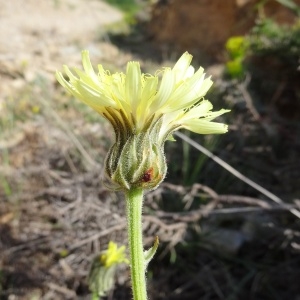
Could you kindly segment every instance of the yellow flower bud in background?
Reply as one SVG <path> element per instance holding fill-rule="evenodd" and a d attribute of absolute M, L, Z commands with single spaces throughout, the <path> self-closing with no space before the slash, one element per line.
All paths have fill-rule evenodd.
<path fill-rule="evenodd" d="M 88 282 L 89 288 L 93 294 L 93 299 L 98 299 L 99 297 L 106 296 L 109 291 L 114 287 L 115 283 L 115 278 L 116 268 L 119 264 L 124 263 L 128 264 L 129 262 L 125 254 L 125 246 L 118 247 L 116 243 L 110 241 L 107 250 L 103 252 L 100 256 L 98 255 L 93 261 L 89 274 L 88 278 Z"/>
<path fill-rule="evenodd" d="M 108 247 L 108 249 L 100 256 L 100 260 L 101 264 L 107 268 L 108 268 L 115 264 L 125 263 L 129 263 L 128 259 L 126 258 L 125 251 L 125 246 L 120 246 L 122 247 L 118 248 L 117 244 L 111 241 L 110 240 Z"/>

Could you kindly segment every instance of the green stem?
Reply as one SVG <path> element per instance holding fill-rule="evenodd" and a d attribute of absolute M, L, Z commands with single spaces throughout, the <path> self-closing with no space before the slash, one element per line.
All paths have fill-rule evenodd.
<path fill-rule="evenodd" d="M 145 261 L 143 248 L 142 235 L 142 216 L 143 194 L 143 189 L 130 189 L 126 194 L 127 213 L 128 231 L 129 248 L 130 254 L 131 276 L 133 296 L 133 300 L 147 300 L 146 282 L 145 273 Z"/>

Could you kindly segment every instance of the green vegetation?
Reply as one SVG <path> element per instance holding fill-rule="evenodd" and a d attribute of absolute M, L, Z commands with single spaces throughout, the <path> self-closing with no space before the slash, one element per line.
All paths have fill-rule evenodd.
<path fill-rule="evenodd" d="M 246 61 L 253 56 L 262 56 L 275 58 L 282 63 L 295 69 L 299 63 L 300 43 L 300 21 L 299 21 L 293 25 L 280 25 L 270 18 L 265 18 L 258 21 L 251 31 L 249 35 L 244 37 L 242 36 L 233 37 L 229 38 L 225 46 L 228 53 L 229 59 L 226 64 L 227 73 L 233 78 L 243 78 L 244 73 L 250 68 Z"/>
<path fill-rule="evenodd" d="M 134 15 L 138 12 L 140 7 L 139 6 L 136 1 L 137 0 L 104 0 L 108 3 L 118 8 L 124 12 L 125 14 L 125 20 L 130 24 L 135 23 L 134 19 Z"/>
<path fill-rule="evenodd" d="M 275 56 L 286 64 L 296 66 L 299 62 L 300 44 L 300 21 L 295 24 L 291 26 L 285 25 L 281 25 L 277 24 L 274 20 L 267 18 L 266 19 L 260 20 L 251 32 L 248 38 L 249 42 L 249 50 L 251 54 L 260 55 L 268 55 Z"/>
<path fill-rule="evenodd" d="M 117 7 L 126 12 L 132 12 L 137 10 L 137 5 L 135 0 L 106 0 L 106 2 L 112 5 Z"/>
<path fill-rule="evenodd" d="M 246 38 L 242 36 L 236 36 L 229 38 L 225 46 L 226 49 L 230 58 L 230 59 L 226 64 L 226 68 L 227 72 L 231 77 L 235 78 L 239 78 L 243 76 L 244 74 L 244 67 L 243 63 L 248 49 L 248 43 Z"/>

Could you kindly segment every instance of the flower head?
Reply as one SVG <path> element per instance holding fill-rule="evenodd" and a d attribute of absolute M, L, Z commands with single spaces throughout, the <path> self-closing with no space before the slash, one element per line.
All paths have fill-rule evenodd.
<path fill-rule="evenodd" d="M 108 249 L 101 254 L 96 256 L 92 263 L 88 277 L 88 283 L 89 287 L 93 294 L 92 299 L 99 299 L 99 298 L 107 295 L 108 291 L 112 289 L 115 283 L 115 275 L 118 264 L 124 263 L 129 264 L 129 260 L 126 258 L 125 251 L 125 246 L 118 247 L 116 243 L 110 241 L 108 245 Z"/>
<path fill-rule="evenodd" d="M 111 267 L 112 265 L 122 263 L 126 263 L 128 264 L 129 262 L 125 255 L 125 246 L 120 246 L 122 247 L 118 248 L 117 244 L 111 241 L 110 240 L 108 247 L 108 248 L 100 257 L 101 264 L 107 268 Z"/>
<path fill-rule="evenodd" d="M 205 77 L 204 71 L 202 67 L 196 71 L 190 64 L 193 57 L 187 52 L 182 55 L 173 68 L 165 68 L 152 75 L 142 73 L 138 62 L 128 62 L 126 73 L 117 73 L 111 74 L 98 64 L 98 74 L 96 74 L 91 64 L 88 51 L 84 50 L 82 54 L 82 59 L 84 71 L 75 68 L 73 74 L 67 66 L 63 67 L 68 79 L 65 78 L 61 72 L 56 72 L 56 78 L 66 90 L 94 109 L 111 123 L 116 135 L 116 142 L 109 152 L 106 162 L 106 171 L 109 177 L 121 187 L 127 189 L 136 185 L 150 189 L 156 187 L 164 178 L 166 170 L 163 148 L 164 142 L 171 137 L 172 133 L 181 127 L 200 134 L 218 134 L 227 132 L 227 125 L 220 123 L 212 122 L 212 120 L 229 111 L 224 109 L 213 112 L 211 102 L 203 98 L 212 84 L 211 79 Z"/>

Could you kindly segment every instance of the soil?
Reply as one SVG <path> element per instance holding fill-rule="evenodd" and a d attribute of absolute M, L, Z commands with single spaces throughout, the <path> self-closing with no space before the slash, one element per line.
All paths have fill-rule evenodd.
<path fill-rule="evenodd" d="M 22 85 L 22 79 L 28 82 L 33 80 L 37 73 L 42 73 L 54 81 L 53 72 L 57 69 L 61 69 L 62 64 L 67 62 L 71 64 L 79 64 L 81 59 L 79 53 L 82 48 L 91 50 L 91 57 L 95 57 L 100 61 L 104 59 L 113 60 L 119 51 L 107 43 L 100 44 L 99 40 L 105 26 L 112 23 L 122 20 L 122 13 L 104 2 L 96 0 L 68 0 L 64 1 L 56 0 L 51 1 L 43 0 L 37 2 L 33 0 L 26 1 L 18 0 L 1 1 L 0 22 L 0 66 L 1 84 L 0 82 L 1 93 L 0 100 L 2 101 L 13 91 Z"/>

